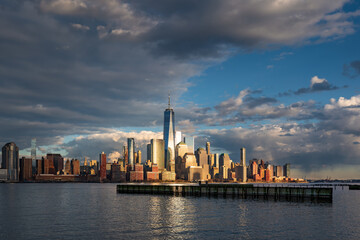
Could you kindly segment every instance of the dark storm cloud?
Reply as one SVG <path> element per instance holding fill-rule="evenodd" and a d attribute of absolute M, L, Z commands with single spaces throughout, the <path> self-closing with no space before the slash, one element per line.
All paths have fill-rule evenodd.
<path fill-rule="evenodd" d="M 343 75 L 351 78 L 355 78 L 359 76 L 360 74 L 360 61 L 354 61 L 349 64 L 344 64 L 343 69 Z"/>
<path fill-rule="evenodd" d="M 288 1 L 279 3 L 274 1 L 221 1 L 212 0 L 208 1 L 127 1 L 137 11 L 145 12 L 149 17 L 158 20 L 158 24 L 145 35 L 149 40 L 155 44 L 155 51 L 160 54 L 174 54 L 179 57 L 221 55 L 226 51 L 226 46 L 238 47 L 247 49 L 264 48 L 269 46 L 298 43 L 310 38 L 317 39 L 330 39 L 335 36 L 341 36 L 353 31 L 353 26 L 341 26 L 342 22 L 353 13 L 347 13 L 337 12 L 346 1 L 318 1 L 314 2 L 300 1 Z"/>

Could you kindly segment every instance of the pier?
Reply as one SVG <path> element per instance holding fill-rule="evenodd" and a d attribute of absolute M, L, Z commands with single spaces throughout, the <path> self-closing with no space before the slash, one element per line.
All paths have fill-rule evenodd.
<path fill-rule="evenodd" d="M 161 184 L 139 183 L 126 183 L 117 185 L 117 193 L 140 194 L 174 195 L 187 196 L 230 196 L 244 198 L 256 198 L 260 197 L 267 198 L 272 198 L 276 200 L 281 198 L 292 199 L 311 199 L 332 201 L 333 193 L 333 188 L 326 186 L 296 185 L 291 185 L 283 184 L 279 185 L 263 184 L 248 184 L 228 183 L 218 184 L 220 183 L 198 184 Z"/>

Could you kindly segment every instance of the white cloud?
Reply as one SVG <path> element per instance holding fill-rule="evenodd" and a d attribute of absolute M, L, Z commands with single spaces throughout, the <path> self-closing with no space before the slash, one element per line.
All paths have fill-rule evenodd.
<path fill-rule="evenodd" d="M 315 76 L 311 78 L 311 83 L 310 87 L 313 87 L 314 84 L 321 84 L 325 82 L 327 83 L 327 80 L 324 78 L 320 78 L 317 76 Z"/>

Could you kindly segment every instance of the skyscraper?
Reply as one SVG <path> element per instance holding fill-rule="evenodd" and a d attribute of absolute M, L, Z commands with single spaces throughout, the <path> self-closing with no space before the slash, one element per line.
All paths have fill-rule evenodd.
<path fill-rule="evenodd" d="M 106 179 L 106 155 L 103 151 L 100 155 L 100 181 L 102 181 Z"/>
<path fill-rule="evenodd" d="M 242 176 L 241 175 L 242 182 L 246 182 L 247 180 L 247 176 L 246 159 L 246 150 L 245 148 L 241 148 L 240 150 L 240 154 L 241 158 L 240 161 L 240 165 L 242 168 L 241 174 Z"/>
<path fill-rule="evenodd" d="M 134 142 L 134 138 L 129 138 L 127 139 L 128 145 L 128 164 L 133 165 L 135 164 L 134 153 L 135 149 Z"/>
<path fill-rule="evenodd" d="M 36 138 L 33 138 L 31 141 L 31 152 L 32 166 L 35 167 L 36 165 Z"/>
<path fill-rule="evenodd" d="M 206 142 L 206 153 L 209 155 L 211 153 L 210 148 L 210 142 Z"/>
<path fill-rule="evenodd" d="M 173 109 L 171 108 L 170 101 L 170 94 L 169 97 L 168 107 L 164 112 L 164 124 L 163 137 L 165 145 L 165 168 L 166 168 L 170 167 L 170 163 L 175 161 L 175 118 Z"/>
<path fill-rule="evenodd" d="M 165 153 L 164 144 L 164 140 L 160 139 L 151 139 L 151 156 L 150 161 L 151 159 L 152 164 L 157 164 L 159 170 L 163 170 L 165 167 Z"/>
<path fill-rule="evenodd" d="M 9 181 L 19 181 L 20 164 L 19 163 L 19 149 L 14 142 L 10 142 L 10 143 L 5 144 L 2 149 L 2 161 L 1 168 L 6 169 L 7 169 L 7 176 Z"/>
<path fill-rule="evenodd" d="M 194 153 L 194 137 L 188 136 L 186 137 L 184 137 L 184 141 L 185 143 L 188 147 L 189 148 L 189 152 Z"/>

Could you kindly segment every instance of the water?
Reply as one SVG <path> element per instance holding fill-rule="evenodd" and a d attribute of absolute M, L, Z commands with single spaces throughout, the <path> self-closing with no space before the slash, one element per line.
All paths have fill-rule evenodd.
<path fill-rule="evenodd" d="M 51 183 L 49 184 L 0 184 L 0 239 L 141 239 L 271 239 L 360 239 L 360 191 L 350 191 L 346 188 L 337 187 L 334 193 L 334 199 L 332 203 L 291 202 L 277 202 L 269 200 L 256 200 L 232 198 L 185 197 L 165 196 L 116 194 L 116 184 L 62 183 Z"/>

